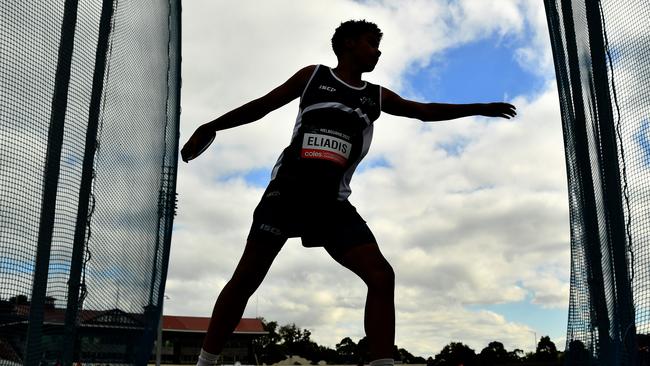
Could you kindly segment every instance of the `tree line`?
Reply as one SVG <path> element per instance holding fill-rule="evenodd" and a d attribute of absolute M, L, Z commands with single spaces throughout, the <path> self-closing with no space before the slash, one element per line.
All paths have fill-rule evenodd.
<path fill-rule="evenodd" d="M 307 329 L 302 329 L 294 324 L 279 325 L 276 321 L 270 321 L 260 318 L 268 334 L 255 340 L 254 345 L 259 363 L 273 364 L 292 356 L 299 356 L 308 360 L 314 365 L 324 360 L 327 364 L 351 364 L 362 365 L 370 363 L 367 338 L 363 337 L 356 343 L 349 337 L 344 338 L 332 348 L 319 345 L 311 339 L 311 331 Z M 460 342 L 452 342 L 444 347 L 433 357 L 424 358 L 420 356 L 415 356 L 405 349 L 394 345 L 393 356 L 396 362 L 406 364 L 425 364 L 429 366 L 483 366 L 502 365 L 559 366 L 564 364 L 565 353 L 557 350 L 556 346 L 549 336 L 542 336 L 539 341 L 535 352 L 526 353 L 520 349 L 508 351 L 501 342 L 495 341 L 491 342 L 479 352 Z M 571 345 L 578 348 L 578 344 Z M 586 349 L 582 344 L 582 351 Z"/>

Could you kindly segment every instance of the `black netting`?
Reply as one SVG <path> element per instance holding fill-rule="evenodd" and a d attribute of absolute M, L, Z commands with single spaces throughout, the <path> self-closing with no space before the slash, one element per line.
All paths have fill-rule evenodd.
<path fill-rule="evenodd" d="M 165 2 L 108 0 L 91 2 L 72 0 L 0 1 L 0 364 L 55 362 L 105 362 L 129 364 L 141 363 L 149 359 L 158 322 L 165 281 L 174 211 L 180 94 L 180 1 Z"/>
<path fill-rule="evenodd" d="M 555 62 L 565 142 L 571 224 L 571 283 L 567 343 L 567 361 L 569 365 L 649 365 L 650 302 L 650 87 L 650 3 L 641 1 L 546 0 L 545 4 Z"/>

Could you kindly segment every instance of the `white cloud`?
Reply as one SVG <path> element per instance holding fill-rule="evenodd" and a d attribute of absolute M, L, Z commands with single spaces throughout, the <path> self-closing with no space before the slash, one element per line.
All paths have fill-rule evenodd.
<path fill-rule="evenodd" d="M 479 0 L 462 0 L 455 3 L 450 3 L 451 14 L 456 27 L 460 29 L 460 32 L 453 32 L 458 35 L 458 41 L 466 41 L 473 40 L 495 33 L 499 35 L 503 35 L 513 32 L 519 33 L 523 30 L 524 22 L 524 18 L 520 8 L 522 1 L 505 1 L 487 2 Z"/>
<path fill-rule="evenodd" d="M 516 98 L 519 116 L 511 121 L 473 118 L 430 124 L 384 115 L 376 122 L 375 141 L 367 160 L 382 159 L 389 165 L 363 169 L 354 177 L 352 200 L 372 228 L 397 275 L 397 344 L 418 355 L 433 355 L 451 341 L 464 341 L 479 351 L 491 340 L 500 340 L 509 348 L 530 349 L 531 326 L 510 321 L 507 315 L 465 307 L 521 301 L 529 297 L 541 307 L 563 308 L 568 304 L 568 210 L 562 139 L 556 91 L 550 83 L 540 95 Z M 526 22 L 540 28 L 539 11 L 527 2 L 462 1 L 450 4 L 435 1 L 387 1 L 352 2 L 342 0 L 313 2 L 192 1 L 184 4 L 182 144 L 199 124 L 265 93 L 308 63 L 334 64 L 328 40 L 339 22 L 352 18 L 374 20 L 384 32 L 381 63 L 368 79 L 398 91 L 408 90 L 401 79 L 411 65 L 423 66 L 446 48 L 486 37 L 490 34 L 525 34 Z M 289 140 L 297 108 L 295 102 L 255 124 L 220 133 L 212 147 L 198 160 L 179 166 L 179 212 L 175 224 L 167 292 L 173 298 L 165 304 L 166 314 L 209 316 L 216 296 L 231 274 L 241 254 L 253 211 L 262 191 L 240 179 L 222 180 L 233 173 L 271 167 Z M 285 245 L 256 295 L 251 300 L 244 316 L 260 316 L 312 330 L 312 339 L 332 347 L 346 335 L 359 340 L 363 335 L 363 311 L 366 288 L 360 280 L 330 259 L 323 249 L 304 249 L 294 238 Z M 530 49 L 532 60 L 545 60 L 547 50 L 536 44 L 544 37 L 536 33 Z M 442 146 L 464 141 L 459 154 L 449 155 Z"/>
<path fill-rule="evenodd" d="M 554 68 L 552 51 L 550 45 L 550 41 L 548 28 L 544 6 L 538 2 L 532 1 L 523 1 L 522 4 L 523 11 L 532 35 L 531 40 L 529 45 L 521 48 L 516 51 L 515 58 L 519 63 L 523 69 L 554 81 Z"/>

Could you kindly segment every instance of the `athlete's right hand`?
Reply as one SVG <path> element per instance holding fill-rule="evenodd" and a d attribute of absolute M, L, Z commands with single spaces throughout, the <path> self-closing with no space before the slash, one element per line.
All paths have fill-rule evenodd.
<path fill-rule="evenodd" d="M 181 156 L 183 161 L 188 162 L 196 158 L 208 148 L 216 136 L 216 132 L 205 124 L 198 128 L 186 143 L 181 150 Z"/>

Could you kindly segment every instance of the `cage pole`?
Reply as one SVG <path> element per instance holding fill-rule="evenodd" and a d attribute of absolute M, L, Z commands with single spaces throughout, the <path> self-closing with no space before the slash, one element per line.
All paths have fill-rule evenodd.
<path fill-rule="evenodd" d="M 611 252 L 616 296 L 615 309 L 612 315 L 615 335 L 614 344 L 615 354 L 629 357 L 625 360 L 619 359 L 615 361 L 621 365 L 625 364 L 636 365 L 636 336 L 634 310 L 631 286 L 626 255 L 627 249 L 625 218 L 623 209 L 618 149 L 616 139 L 616 129 L 613 116 L 612 103 L 609 92 L 610 88 L 606 59 L 606 50 L 603 40 L 605 36 L 601 17 L 599 0 L 586 0 L 586 12 L 593 73 L 594 92 L 596 99 L 597 116 L 596 121 L 600 135 L 600 143 L 602 158 L 601 174 L 603 175 L 603 191 L 602 198 L 605 205 L 605 216 L 608 228 L 609 243 Z"/>
<path fill-rule="evenodd" d="M 77 329 L 78 323 L 78 313 L 83 299 L 79 299 L 80 287 L 80 279 L 84 262 L 83 258 L 85 250 L 90 196 L 91 196 L 94 165 L 94 159 L 97 145 L 96 141 L 99 123 L 106 65 L 106 57 L 109 43 L 111 28 L 111 21 L 113 14 L 113 0 L 103 0 L 99 26 L 99 33 L 96 54 L 91 97 L 89 108 L 89 116 L 86 137 L 79 195 L 78 206 L 68 288 L 67 306 L 65 315 L 63 361 L 63 365 L 72 365 L 78 355 Z"/>
<path fill-rule="evenodd" d="M 590 323 L 589 328 L 590 338 L 594 336 L 594 328 L 597 328 L 598 340 L 597 349 L 590 349 L 600 357 L 607 359 L 611 351 L 609 336 L 609 319 L 604 294 L 605 292 L 601 259 L 602 255 L 593 179 L 591 167 L 584 100 L 582 89 L 581 72 L 586 72 L 580 66 L 572 5 L 572 0 L 546 0 L 545 2 L 552 42 L 558 87 L 568 100 L 563 113 L 563 128 L 574 136 L 574 141 L 564 142 L 567 147 L 572 146 L 575 156 L 575 171 L 579 194 L 577 200 L 581 207 L 584 245 L 585 268 L 589 294 Z M 562 49 L 560 32 L 563 28 L 565 36 L 566 55 Z M 561 28 L 558 19 L 557 6 L 561 6 L 562 16 Z M 572 329 L 568 326 L 567 345 L 572 339 Z M 576 253 L 572 249 L 572 256 Z M 567 165 L 569 160 L 567 155 Z"/>
<path fill-rule="evenodd" d="M 28 366 L 35 366 L 39 364 L 43 349 L 42 331 L 44 316 L 44 304 L 47 288 L 47 283 L 56 207 L 56 200 L 60 170 L 60 163 L 66 111 L 67 107 L 72 56 L 74 47 L 74 37 L 77 18 L 78 0 L 65 0 L 57 65 L 51 111 L 46 158 L 43 177 L 43 192 L 42 197 L 38 239 L 32 289 L 24 362 Z"/>
<path fill-rule="evenodd" d="M 161 168 L 161 187 L 159 199 L 159 214 L 158 241 L 156 247 L 156 261 L 160 260 L 161 266 L 159 275 L 155 261 L 151 285 L 152 291 L 158 279 L 160 280 L 156 297 L 156 305 L 153 305 L 154 296 L 153 291 L 150 292 L 149 303 L 145 308 L 145 319 L 151 322 L 145 331 L 142 344 L 147 344 L 136 356 L 136 362 L 145 362 L 150 355 L 153 344 L 153 331 L 158 331 L 162 325 L 163 313 L 163 306 L 171 243 L 171 238 L 176 206 L 176 179 L 177 171 L 180 112 L 181 82 L 181 54 L 182 4 L 180 0 L 169 0 L 168 29 L 169 33 L 168 44 L 167 97 L 165 135 L 165 143 L 168 139 L 167 132 L 171 123 L 175 134 L 172 141 L 173 147 L 166 149 Z M 158 244 L 158 243 L 162 244 L 162 251 Z M 160 251 L 161 258 L 157 259 Z"/>

